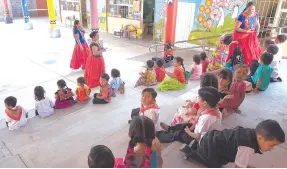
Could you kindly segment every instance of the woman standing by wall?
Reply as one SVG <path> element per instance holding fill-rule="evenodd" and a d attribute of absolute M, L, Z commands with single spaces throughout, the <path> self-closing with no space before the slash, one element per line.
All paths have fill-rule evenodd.
<path fill-rule="evenodd" d="M 255 6 L 254 2 L 249 2 L 244 10 L 238 17 L 236 20 L 235 28 L 233 36 L 234 36 L 234 41 L 238 41 L 238 44 L 234 43 L 230 45 L 229 49 L 229 53 L 228 56 L 230 57 L 232 54 L 236 46 L 238 46 L 242 49 L 242 53 L 244 56 L 244 64 L 245 64 L 249 66 L 253 59 L 258 60 L 263 52 L 263 50 L 260 45 L 257 35 L 259 34 L 260 27 L 258 15 L 256 12 Z"/>
<path fill-rule="evenodd" d="M 85 32 L 82 27 L 79 20 L 75 20 L 74 23 L 73 33 L 76 43 L 74 49 L 74 50 L 70 64 L 70 68 L 74 69 L 78 69 L 82 67 L 82 69 L 85 69 L 87 57 L 89 56 L 89 48 L 86 42 L 84 35 Z"/>
<path fill-rule="evenodd" d="M 102 48 L 99 42 L 99 33 L 96 29 L 95 31 L 91 32 L 90 36 L 92 40 L 91 44 L 90 45 L 90 56 L 88 56 L 87 61 L 84 78 L 85 77 L 87 84 L 91 89 L 100 85 L 100 77 L 104 72 L 105 74 L 105 64 L 104 59 L 102 53 L 106 50 Z"/>

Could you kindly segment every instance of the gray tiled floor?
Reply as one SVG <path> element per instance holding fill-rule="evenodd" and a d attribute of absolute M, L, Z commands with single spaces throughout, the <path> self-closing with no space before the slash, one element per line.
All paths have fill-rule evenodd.
<path fill-rule="evenodd" d="M 57 88 L 56 81 L 60 78 L 65 79 L 69 87 L 76 88 L 76 78 L 83 75 L 83 70 L 73 71 L 69 69 L 69 64 L 72 53 L 74 42 L 71 34 L 71 30 L 61 27 L 62 39 L 48 39 L 48 24 L 47 19 L 34 19 L 34 30 L 28 31 L 23 31 L 23 20 L 17 20 L 11 25 L 0 24 L 0 37 L 6 41 L 0 41 L 1 51 L 0 73 L 1 78 L 0 85 L 0 103 L 9 95 L 13 95 L 17 97 L 20 104 L 29 111 L 31 117 L 25 127 L 17 131 L 8 131 L 3 121 L 0 121 L 0 167 L 87 167 L 87 157 L 90 147 L 97 144 L 104 144 L 111 148 L 116 157 L 123 157 L 128 143 L 128 121 L 131 109 L 139 106 L 141 91 L 144 87 L 133 88 L 141 68 L 145 61 L 156 55 L 149 53 L 148 48 L 151 42 L 135 40 L 119 39 L 105 33 L 101 34 L 105 46 L 109 49 L 104 55 L 108 73 L 113 68 L 120 69 L 122 78 L 126 83 L 126 94 L 116 96 L 109 105 L 94 105 L 90 102 L 86 104 L 77 104 L 73 107 L 61 110 L 57 110 L 55 114 L 45 120 L 38 117 L 32 117 L 34 107 L 33 92 L 34 85 L 42 85 L 50 98 Z M 229 128 L 239 125 L 247 127 L 255 127 L 260 120 L 271 118 L 279 121 L 286 133 L 287 131 L 287 116 L 285 108 L 287 104 L 286 74 L 283 74 L 284 83 L 271 84 L 266 92 L 255 95 L 248 95 L 241 108 L 242 114 L 234 114 L 223 120 L 223 126 Z M 195 98 L 199 81 L 194 81 L 189 83 L 188 87 L 181 91 L 160 92 L 157 99 L 161 109 L 161 121 L 169 123 L 178 107 L 182 105 L 186 99 Z M 259 167 L 287 167 L 285 158 L 287 154 L 287 142 L 262 156 L 255 156 L 250 163 Z M 184 160 L 178 149 L 181 143 L 163 144 L 163 153 L 164 167 L 202 167 L 197 163 Z M 192 62 L 193 51 L 180 51 L 175 54 L 185 57 L 185 63 L 188 68 Z M 3 115 L 4 105 L 0 104 L 1 116 Z M 281 64 L 287 66 L 286 59 Z M 282 65 L 282 73 L 287 71 Z M 94 93 L 99 89 L 93 89 Z"/>

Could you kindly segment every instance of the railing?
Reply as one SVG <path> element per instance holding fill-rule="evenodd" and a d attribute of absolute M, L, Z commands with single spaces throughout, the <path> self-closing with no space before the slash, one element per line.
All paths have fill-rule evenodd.
<path fill-rule="evenodd" d="M 157 53 L 169 51 L 186 50 L 196 49 L 200 48 L 204 50 L 202 51 L 208 52 L 208 54 L 215 49 L 212 49 L 213 46 L 216 46 L 216 44 L 208 42 L 209 38 L 210 39 L 218 38 L 223 35 L 215 35 L 217 36 L 212 36 L 201 38 L 192 39 L 188 40 L 181 41 L 177 41 L 174 43 L 170 45 L 173 46 L 169 49 L 166 49 L 166 45 L 168 44 L 160 44 L 152 45 L 149 47 L 149 51 L 152 52 L 154 52 L 150 49 L 156 48 L 155 49 L 154 53 Z M 176 44 L 194 42 L 194 41 L 200 44 L 195 46 L 190 47 L 182 48 L 175 47 Z M 279 32 L 280 33 L 282 29 L 287 28 L 287 26 L 284 26 L 280 27 L 272 27 L 261 29 L 260 30 L 261 33 L 271 31 L 275 29 L 279 29 L 278 33 Z M 267 39 L 273 39 L 276 37 L 272 37 L 268 36 L 270 37 L 260 37 L 259 40 L 262 41 L 266 40 Z M 158 50 L 159 46 L 163 48 L 163 50 Z"/>

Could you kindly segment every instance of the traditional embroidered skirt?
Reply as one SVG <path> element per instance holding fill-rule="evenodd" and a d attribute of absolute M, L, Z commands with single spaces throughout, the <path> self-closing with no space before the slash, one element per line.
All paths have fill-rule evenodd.
<path fill-rule="evenodd" d="M 57 99 L 55 102 L 55 109 L 62 109 L 70 107 L 76 103 L 76 101 L 72 100 L 65 101 L 61 102 Z"/>
<path fill-rule="evenodd" d="M 239 44 L 235 43 L 230 44 L 229 48 L 229 52 L 228 57 L 232 56 L 233 50 L 234 50 L 236 46 L 238 46 L 242 49 L 242 53 L 244 56 L 244 64 L 248 65 L 249 67 L 253 59 L 254 60 L 259 60 L 264 50 L 263 49 L 260 45 L 259 41 L 257 37 L 257 33 L 256 32 L 252 33 L 242 33 L 234 32 L 233 37 L 234 35 L 234 41 L 237 41 L 238 43 Z"/>
<path fill-rule="evenodd" d="M 90 55 L 90 51 L 88 46 L 87 43 L 83 43 L 82 45 L 83 49 L 82 51 L 79 44 L 77 44 L 75 45 L 72 57 L 70 64 L 70 68 L 74 69 L 85 68 L 86 64 L 86 61 L 89 55 Z"/>
<path fill-rule="evenodd" d="M 98 57 L 90 55 L 87 59 L 85 72 L 84 76 L 86 80 L 87 85 L 91 88 L 92 88 L 96 87 L 100 85 L 100 77 L 104 72 L 105 74 L 105 62 L 103 57 Z"/>
<path fill-rule="evenodd" d="M 180 90 L 185 88 L 186 86 L 186 84 L 184 83 L 179 82 L 176 78 L 171 78 L 168 76 L 159 84 L 158 89 L 158 90 L 162 91 L 175 90 Z"/>

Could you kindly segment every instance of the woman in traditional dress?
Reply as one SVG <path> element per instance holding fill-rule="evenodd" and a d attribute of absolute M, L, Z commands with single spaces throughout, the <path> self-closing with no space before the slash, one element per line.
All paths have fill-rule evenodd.
<path fill-rule="evenodd" d="M 90 45 L 90 55 L 87 59 L 85 72 L 84 76 L 86 80 L 87 85 L 91 88 L 92 88 L 96 87 L 100 85 L 100 79 L 101 75 L 105 73 L 105 64 L 104 59 L 102 53 L 105 52 L 105 49 L 101 47 L 100 43 L 99 42 L 99 33 L 96 29 L 96 31 L 91 32 L 90 36 L 92 40 L 91 44 Z"/>
<path fill-rule="evenodd" d="M 233 50 L 234 50 L 236 46 L 238 46 L 242 49 L 242 53 L 244 57 L 244 64 L 250 66 L 252 60 L 259 60 L 260 57 L 263 52 L 263 50 L 261 46 L 257 37 L 259 33 L 260 26 L 257 12 L 256 11 L 254 2 L 249 2 L 244 10 L 238 17 L 236 20 L 235 29 L 233 36 L 235 41 L 239 42 L 238 43 L 234 43 L 229 46 L 229 52 L 228 57 L 232 56 Z"/>
<path fill-rule="evenodd" d="M 82 69 L 85 69 L 87 57 L 89 56 L 89 48 L 85 39 L 84 34 L 85 32 L 82 27 L 79 20 L 75 20 L 74 23 L 74 25 L 73 32 L 76 43 L 74 49 L 72 57 L 70 64 L 70 68 L 74 69 L 78 69 L 82 67 Z"/>

